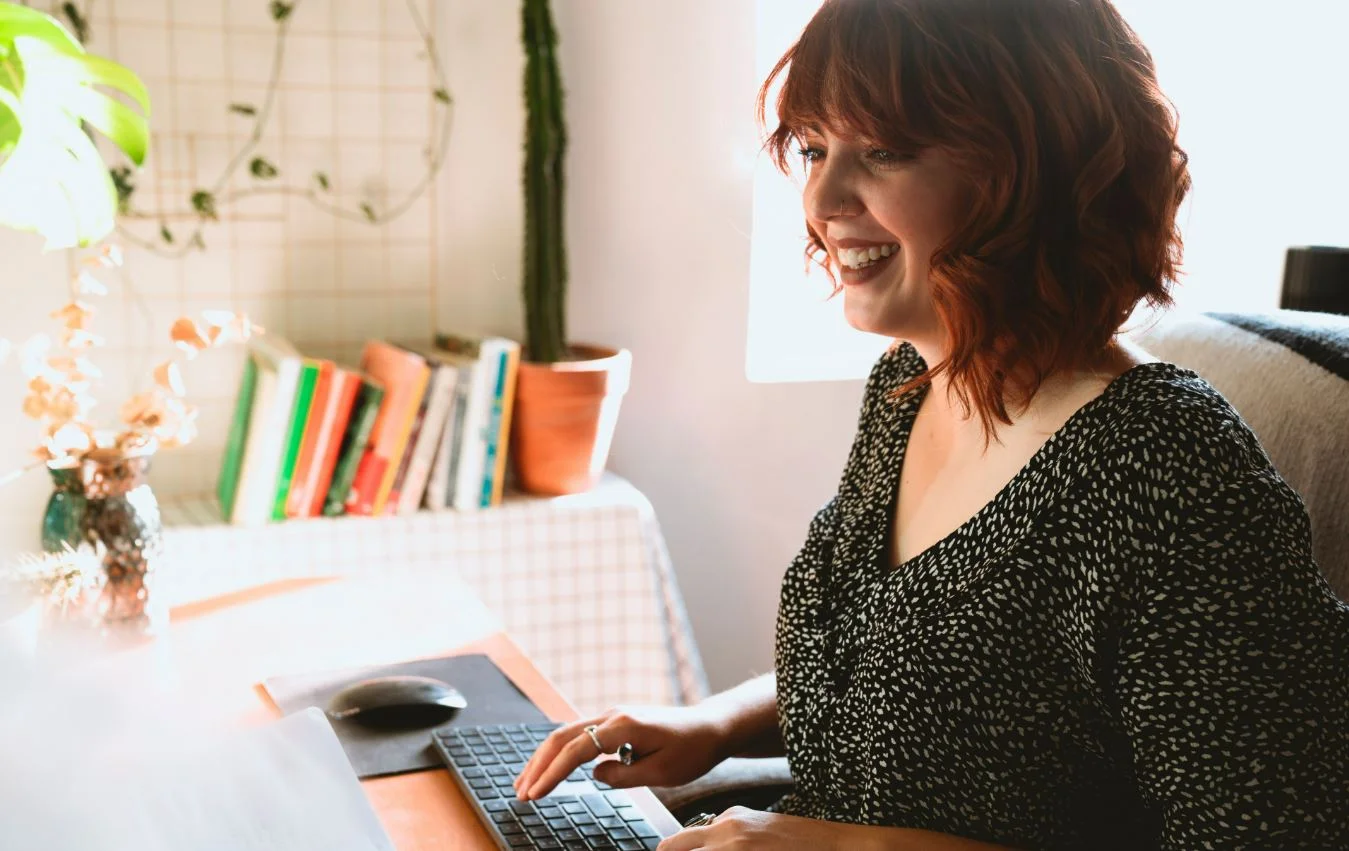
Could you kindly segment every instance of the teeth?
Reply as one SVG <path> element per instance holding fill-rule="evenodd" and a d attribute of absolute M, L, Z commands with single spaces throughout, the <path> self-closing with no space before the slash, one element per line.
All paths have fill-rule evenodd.
<path fill-rule="evenodd" d="M 839 250 L 838 255 L 842 264 L 852 269 L 859 269 L 871 265 L 880 259 L 888 257 L 898 252 L 899 248 L 897 244 L 880 246 L 873 246 L 865 248 Z"/>

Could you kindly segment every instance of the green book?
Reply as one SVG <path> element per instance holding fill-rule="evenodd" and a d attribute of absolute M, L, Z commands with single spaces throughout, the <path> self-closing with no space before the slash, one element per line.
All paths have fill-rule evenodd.
<path fill-rule="evenodd" d="M 286 514 L 285 510 L 296 463 L 308 421 L 314 391 L 320 368 L 319 361 L 306 359 L 301 366 L 297 390 L 288 425 L 284 452 L 278 478 L 271 519 L 284 522 Z"/>
<path fill-rule="evenodd" d="M 216 490 L 223 519 L 227 522 L 231 521 L 237 496 L 258 373 L 257 363 L 250 353 L 246 353 L 242 375 Z"/>
<path fill-rule="evenodd" d="M 370 438 L 385 392 L 382 386 L 368 375 L 361 375 L 362 384 L 353 403 L 352 411 L 339 449 L 329 490 L 324 503 L 323 512 L 324 516 L 339 516 L 345 513 L 345 506 L 360 463 Z"/>

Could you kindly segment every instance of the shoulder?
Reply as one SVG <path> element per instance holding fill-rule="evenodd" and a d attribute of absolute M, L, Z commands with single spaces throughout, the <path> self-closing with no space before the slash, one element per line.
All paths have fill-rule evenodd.
<path fill-rule="evenodd" d="M 908 342 L 896 340 L 879 357 L 873 365 L 868 376 L 863 397 L 863 415 L 876 410 L 889 401 L 894 391 L 926 371 L 927 366 L 913 345 Z"/>
<path fill-rule="evenodd" d="M 1090 450 L 1100 467 L 1118 478 L 1115 484 L 1143 486 L 1154 500 L 1172 501 L 1179 510 L 1202 501 L 1203 495 L 1252 479 L 1268 479 L 1273 485 L 1282 483 L 1269 456 L 1248 424 L 1225 398 L 1197 373 L 1162 360 L 1136 366 L 1121 376 L 1111 388 L 1091 441 L 1095 448 Z"/>

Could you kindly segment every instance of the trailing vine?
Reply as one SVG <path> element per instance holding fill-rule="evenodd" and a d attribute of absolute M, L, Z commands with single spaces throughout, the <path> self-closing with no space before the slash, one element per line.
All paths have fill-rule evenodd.
<path fill-rule="evenodd" d="M 427 96 L 434 99 L 434 118 L 426 150 L 426 172 L 402 198 L 380 210 L 372 199 L 362 200 L 354 209 L 334 202 L 330 177 L 323 171 L 315 171 L 303 185 L 284 181 L 282 168 L 258 151 L 271 118 L 285 58 L 286 38 L 291 20 L 304 0 L 270 0 L 269 11 L 277 29 L 269 79 L 260 105 L 235 102 L 225 106 L 231 113 L 253 121 L 252 132 L 213 182 L 192 191 L 184 207 L 151 211 L 135 207 L 135 174 L 130 167 L 120 166 L 109 169 L 119 202 L 118 233 L 127 243 L 167 258 L 180 258 L 192 250 L 206 248 L 204 232 L 230 206 L 246 198 L 267 195 L 283 195 L 301 198 L 333 216 L 376 226 L 390 222 L 407 211 L 430 186 L 443 165 L 450 139 L 452 102 L 436 43 L 413 0 L 405 0 L 407 10 L 416 28 L 433 75 L 433 85 Z M 60 11 L 83 42 L 89 35 L 88 15 L 70 1 L 60 5 Z M 244 188 L 225 191 L 232 178 L 245 167 L 255 183 Z M 146 236 L 129 225 L 133 222 L 159 226 L 153 236 Z M 188 222 L 187 234 L 177 227 L 182 221 Z"/>

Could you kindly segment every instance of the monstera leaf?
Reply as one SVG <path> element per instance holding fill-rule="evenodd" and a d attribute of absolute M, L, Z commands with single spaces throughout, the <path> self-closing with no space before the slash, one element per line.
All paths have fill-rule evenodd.
<path fill-rule="evenodd" d="M 48 249 L 85 245 L 103 238 L 113 229 L 118 199 L 107 166 L 85 126 L 101 132 L 138 166 L 143 162 L 149 139 L 148 127 L 149 101 L 145 86 L 133 72 L 119 64 L 87 53 L 75 38 L 49 15 L 8 2 L 0 2 L 0 224 L 45 236 Z M 126 96 L 140 111 L 102 89 L 106 88 Z"/>

